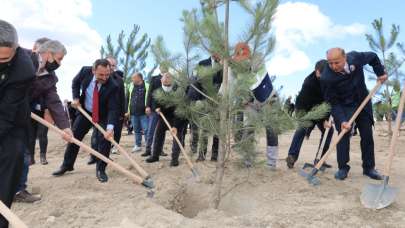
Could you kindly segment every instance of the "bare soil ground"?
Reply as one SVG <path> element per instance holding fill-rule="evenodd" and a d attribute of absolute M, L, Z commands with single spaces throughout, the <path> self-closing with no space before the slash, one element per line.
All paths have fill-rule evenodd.
<path fill-rule="evenodd" d="M 294 169 L 288 170 L 284 161 L 290 144 L 293 132 L 289 132 L 279 137 L 280 153 L 277 171 L 270 171 L 265 165 L 265 139 L 261 137 L 258 149 L 262 152 L 259 158 L 262 162 L 252 169 L 241 168 L 237 154 L 232 155 L 226 169 L 222 200 L 219 211 L 210 208 L 215 170 L 215 163 L 207 161 L 196 165 L 201 175 L 200 181 L 195 181 L 183 158 L 179 167 L 173 168 L 169 166 L 171 156 L 165 157 L 158 163 L 146 164 L 139 153 L 131 154 L 152 176 L 156 186 L 154 198 L 147 198 L 145 189 L 110 168 L 106 168 L 110 178 L 107 183 L 99 183 L 95 176 L 95 166 L 86 165 L 88 155 L 84 152 L 80 152 L 73 172 L 57 178 L 52 177 L 51 173 L 58 168 L 62 161 L 65 144 L 59 136 L 49 133 L 48 159 L 50 163 L 45 166 L 38 164 L 31 166 L 28 186 L 40 189 L 42 200 L 33 204 L 15 203 L 12 209 L 29 227 L 118 227 L 124 228 L 135 227 L 310 227 L 405 227 L 405 133 L 401 133 L 398 148 L 398 153 L 394 161 L 390 185 L 398 187 L 402 190 L 390 207 L 376 211 L 364 208 L 360 202 L 362 187 L 367 183 L 378 183 L 362 175 L 359 136 L 353 137 L 351 147 L 351 171 L 346 181 L 337 181 L 332 177 L 337 167 L 334 153 L 328 162 L 335 167 L 320 175 L 321 185 L 317 187 L 310 186 L 298 173 L 303 164 L 313 160 L 320 136 L 319 131 L 314 130 L 309 140 L 305 140 L 301 152 L 301 156 Z M 385 123 L 378 123 L 374 134 L 377 169 L 382 169 L 389 146 L 389 137 L 384 136 Z M 130 151 L 133 145 L 134 137 L 124 135 L 120 144 Z M 112 155 L 112 159 L 128 168 L 130 163 L 121 155 Z M 165 151 L 170 155 L 171 137 L 167 136 Z M 88 136 L 84 141 L 89 142 Z"/>

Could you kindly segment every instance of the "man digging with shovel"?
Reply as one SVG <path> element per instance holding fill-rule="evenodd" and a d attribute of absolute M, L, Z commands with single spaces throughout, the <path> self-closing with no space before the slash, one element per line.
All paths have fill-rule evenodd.
<path fill-rule="evenodd" d="M 315 65 L 315 70 L 308 76 L 305 79 L 301 89 L 296 99 L 295 108 L 296 115 L 300 115 L 300 113 L 305 113 L 310 111 L 314 107 L 323 103 L 324 99 L 321 91 L 320 80 L 321 73 L 327 64 L 327 60 L 319 60 Z M 305 136 L 309 137 L 310 134 L 316 125 L 322 133 L 320 144 L 318 148 L 318 152 L 316 155 L 314 163 L 317 163 L 319 150 L 322 149 L 322 156 L 323 156 L 328 149 L 333 135 L 333 128 L 329 125 L 328 116 L 324 119 L 318 120 L 313 122 L 312 126 L 306 128 L 300 127 L 295 131 L 289 150 L 288 155 L 286 159 L 287 167 L 290 169 L 292 169 L 299 156 L 300 150 Z M 324 163 L 323 167 L 327 168 L 331 168 L 331 165 Z M 321 143 L 325 140 L 323 148 L 322 148 Z M 327 131 L 327 127 L 329 130 Z"/>
<path fill-rule="evenodd" d="M 372 52 L 351 52 L 346 54 L 344 50 L 340 48 L 332 48 L 327 51 L 328 66 L 323 71 L 321 77 L 321 86 L 326 101 L 332 105 L 331 113 L 335 121 L 335 126 L 339 133 L 344 129 L 349 132 L 345 134 L 337 145 L 337 158 L 339 170 L 335 174 L 336 180 L 343 180 L 347 178 L 350 167 L 347 163 L 350 159 L 349 155 L 350 145 L 350 130 L 352 127 L 348 121 L 359 105 L 368 95 L 368 91 L 365 83 L 363 66 L 367 64 L 373 68 L 374 73 L 378 76 L 377 80 L 383 83 L 387 78 L 384 67 L 376 54 Z M 373 179 L 381 180 L 382 176 L 375 170 L 374 143 L 373 138 L 372 127 L 374 122 L 373 117 L 371 100 L 370 100 L 355 120 L 357 126 L 360 133 L 361 141 L 360 140 L 363 164 L 363 174 Z"/>

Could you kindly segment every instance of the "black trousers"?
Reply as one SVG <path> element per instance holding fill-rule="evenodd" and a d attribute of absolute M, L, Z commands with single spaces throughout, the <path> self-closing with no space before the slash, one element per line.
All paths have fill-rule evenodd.
<path fill-rule="evenodd" d="M 47 134 L 49 129 L 38 122 L 32 119 L 31 118 L 31 123 L 28 129 L 29 131 L 29 135 L 28 133 L 29 138 L 28 143 L 29 143 L 28 148 L 30 155 L 31 159 L 34 159 L 35 153 L 35 148 L 36 140 L 38 137 L 40 148 L 40 153 L 42 154 L 46 154 L 48 142 Z M 43 117 L 43 112 L 33 112 L 36 114 L 40 116 L 41 117 Z"/>
<path fill-rule="evenodd" d="M 81 113 L 76 118 L 72 128 L 73 134 L 75 138 L 81 141 L 93 126 L 91 122 L 86 119 Z M 73 168 L 80 147 L 72 143 L 68 143 L 65 151 L 63 164 L 61 165 L 67 168 Z M 111 144 L 108 140 L 106 140 L 101 132 L 96 131 L 95 144 L 97 148 L 97 151 L 108 158 L 110 154 Z M 101 160 L 97 160 L 97 164 L 96 166 L 97 170 L 105 170 L 107 164 Z M 106 123 L 100 122 L 99 124 L 104 128 L 106 127 Z"/>
<path fill-rule="evenodd" d="M 164 144 L 165 140 L 166 130 L 169 130 L 168 129 L 165 123 L 161 118 L 160 115 L 155 129 L 153 144 L 152 151 L 152 156 L 155 157 L 159 157 L 163 149 Z M 176 140 L 174 139 L 173 138 L 172 153 L 172 160 L 173 160 L 177 161 L 179 157 L 180 152 L 180 148 Z M 177 136 L 179 139 L 183 147 L 184 147 L 184 140 L 185 136 L 184 131 L 186 131 L 186 124 L 185 126 L 181 126 L 177 131 Z M 169 123 L 173 126 L 173 121 L 169 119 L 168 118 Z"/>
<path fill-rule="evenodd" d="M 121 138 L 122 132 L 124 121 L 124 117 L 120 117 L 120 119 L 118 121 L 118 125 L 116 126 L 114 126 L 114 140 L 119 144 Z"/>
<path fill-rule="evenodd" d="M 362 165 L 363 169 L 373 169 L 375 166 L 374 145 L 372 128 L 373 124 L 373 120 L 367 112 L 362 111 L 355 121 L 357 127 L 359 131 L 361 140 L 360 139 L 360 144 L 363 164 Z M 337 145 L 337 157 L 338 165 L 339 169 L 347 169 L 350 167 L 346 164 L 350 161 L 350 154 L 349 156 L 350 147 L 350 143 L 351 131 L 348 131 L 343 137 Z M 341 132 L 341 122 L 336 120 L 336 127 L 339 133 Z"/>
<path fill-rule="evenodd" d="M 6 206 L 11 207 L 13 200 L 15 194 L 23 171 L 24 153 L 27 141 L 26 137 L 16 137 L 15 135 L 9 134 L 0 140 L 0 199 Z M 0 228 L 4 228 L 8 227 L 8 222 L 4 217 L 0 215 Z"/>
<path fill-rule="evenodd" d="M 190 124 L 191 133 L 192 137 L 191 138 L 191 148 L 193 153 L 196 153 L 199 144 L 200 142 L 199 157 L 206 157 L 208 140 L 208 132 L 203 131 L 201 136 L 200 138 L 199 129 L 197 125 L 193 123 Z M 212 159 L 217 159 L 218 155 L 219 144 L 219 140 L 218 136 L 214 135 L 213 137 L 213 141 L 211 151 L 212 151 L 211 158 Z"/>

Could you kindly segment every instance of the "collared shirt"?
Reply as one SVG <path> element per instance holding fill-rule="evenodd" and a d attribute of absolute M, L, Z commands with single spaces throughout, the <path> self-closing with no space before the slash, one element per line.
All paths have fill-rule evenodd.
<path fill-rule="evenodd" d="M 344 67 L 344 72 L 341 73 L 343 74 L 350 74 L 351 72 L 349 65 L 346 61 Z"/>
<path fill-rule="evenodd" d="M 100 91 L 102 84 L 97 82 L 96 79 L 97 78 L 93 75 L 92 81 L 91 81 L 86 89 L 85 94 L 85 100 L 84 105 L 86 110 L 90 112 L 94 111 L 93 110 L 93 96 L 94 88 L 96 84 L 97 83 L 98 89 Z M 107 126 L 107 130 L 113 130 L 114 126 L 112 124 L 108 124 Z"/>
<path fill-rule="evenodd" d="M 48 75 L 49 73 L 43 66 L 43 60 L 40 54 L 38 54 L 38 61 L 39 65 L 38 70 L 36 74 L 38 76 Z"/>

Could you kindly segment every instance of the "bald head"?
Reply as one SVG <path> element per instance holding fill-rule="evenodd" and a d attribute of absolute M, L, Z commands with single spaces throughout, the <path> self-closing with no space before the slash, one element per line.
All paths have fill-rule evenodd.
<path fill-rule="evenodd" d="M 344 67 L 346 63 L 346 55 L 344 49 L 336 47 L 337 48 L 332 48 L 327 51 L 327 60 L 330 68 L 335 72 L 342 72 L 344 71 Z"/>

